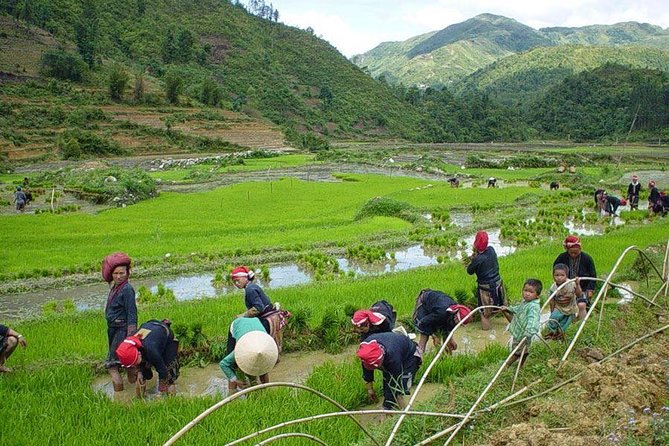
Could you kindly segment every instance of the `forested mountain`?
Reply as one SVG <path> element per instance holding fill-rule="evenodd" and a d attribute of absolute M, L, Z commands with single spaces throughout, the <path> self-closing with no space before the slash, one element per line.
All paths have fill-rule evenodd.
<path fill-rule="evenodd" d="M 541 97 L 550 88 L 571 75 L 612 63 L 638 68 L 648 68 L 669 71 L 669 52 L 657 49 L 634 46 L 598 46 L 563 45 L 552 47 L 542 47 L 501 59 L 474 73 L 452 88 L 456 94 L 461 95 L 474 91 L 483 92 L 493 99 L 510 106 L 522 106 L 532 100 Z"/>
<path fill-rule="evenodd" d="M 367 52 L 353 57 L 352 61 L 375 77 L 384 76 L 387 80 L 408 85 L 447 86 L 460 81 L 477 70 L 486 68 L 496 61 L 512 55 L 543 48 L 567 45 L 588 45 L 607 46 L 630 45 L 663 49 L 669 45 L 669 31 L 653 25 L 628 22 L 611 25 L 595 25 L 575 28 L 559 27 L 536 30 L 511 19 L 490 14 L 482 14 L 464 22 L 452 25 L 441 30 L 418 36 L 403 42 L 386 42 Z M 550 61 L 549 65 L 562 63 L 563 67 L 569 69 L 566 62 Z M 572 72 L 581 71 L 576 66 Z M 664 61 L 669 64 L 669 55 Z"/>
<path fill-rule="evenodd" d="M 163 85 L 175 81 L 180 94 L 204 102 L 261 114 L 291 132 L 315 131 L 320 134 L 342 134 L 369 133 L 413 137 L 420 121 L 419 113 L 396 98 L 387 86 L 371 78 L 344 57 L 329 44 L 312 33 L 275 22 L 280 12 L 273 10 L 263 18 L 250 14 L 243 6 L 220 0 L 8 0 L 0 2 L 0 8 L 20 23 L 27 22 L 52 34 L 51 64 L 68 57 L 81 58 L 88 67 L 73 74 L 47 68 L 48 74 L 63 77 L 73 76 L 77 81 L 104 87 L 110 70 L 119 65 L 125 76 L 141 76 L 150 84 Z M 5 77 L 21 77 L 37 70 L 2 56 L 2 68 Z M 15 31 L 8 29 L 0 33 L 0 39 L 15 38 Z M 32 47 L 49 48 L 42 42 Z M 255 1 L 256 6 L 266 3 Z"/>

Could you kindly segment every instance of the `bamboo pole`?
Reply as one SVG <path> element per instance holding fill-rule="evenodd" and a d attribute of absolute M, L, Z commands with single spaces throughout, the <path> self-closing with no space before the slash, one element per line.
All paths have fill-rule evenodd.
<path fill-rule="evenodd" d="M 453 328 L 437 353 L 423 374 L 412 395 L 403 412 L 409 411 L 417 396 L 419 391 L 433 367 L 435 366 L 438 360 L 446 349 L 453 336 L 457 329 L 467 323 L 468 319 L 472 318 L 477 311 L 482 309 L 489 308 L 499 309 L 501 307 L 492 305 L 490 306 L 481 306 L 474 309 Z M 404 419 L 404 415 L 401 415 L 394 426 L 392 431 L 385 444 L 385 446 L 389 446 L 396 435 L 400 426 Z"/>
<path fill-rule="evenodd" d="M 305 390 L 312 393 L 325 400 L 333 404 L 347 414 L 349 413 L 342 405 L 323 394 L 311 388 L 299 384 L 282 382 L 276 382 L 257 385 L 240 391 L 218 402 L 204 411 L 175 434 L 163 445 L 168 446 L 173 444 L 194 426 L 211 414 L 228 403 L 249 393 L 271 387 L 290 387 Z M 376 444 L 380 446 L 376 440 L 354 416 L 350 415 L 353 421 L 357 423 L 363 432 Z"/>

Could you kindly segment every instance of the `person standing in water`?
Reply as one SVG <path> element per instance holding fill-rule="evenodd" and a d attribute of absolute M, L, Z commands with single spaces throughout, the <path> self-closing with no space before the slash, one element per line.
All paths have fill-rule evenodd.
<path fill-rule="evenodd" d="M 480 231 L 476 234 L 473 246 L 474 250 L 473 254 L 465 260 L 467 264 L 466 270 L 469 275 L 476 274 L 477 278 L 477 294 L 478 306 L 504 306 L 506 301 L 504 286 L 500 275 L 497 255 L 495 249 L 489 245 L 489 238 L 487 232 Z M 490 317 L 493 312 L 493 308 L 486 308 L 481 311 L 481 328 L 484 330 L 490 330 Z"/>

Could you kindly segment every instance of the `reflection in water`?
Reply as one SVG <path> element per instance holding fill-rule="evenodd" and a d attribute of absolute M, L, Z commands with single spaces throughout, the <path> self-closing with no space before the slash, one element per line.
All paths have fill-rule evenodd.
<path fill-rule="evenodd" d="M 500 239 L 500 235 L 501 231 L 500 229 L 488 230 L 489 241 L 489 245 L 494 248 L 498 257 L 509 255 L 516 251 L 516 247 L 511 245 L 503 245 Z M 465 238 L 466 247 L 463 254 L 468 255 L 472 253 L 475 234 L 474 234 Z M 461 258 L 463 252 L 458 252 L 457 258 Z"/>
<path fill-rule="evenodd" d="M 573 219 L 569 219 L 562 225 L 568 230 L 570 234 L 585 236 L 601 235 L 604 233 L 603 229 L 598 227 L 577 223 Z"/>

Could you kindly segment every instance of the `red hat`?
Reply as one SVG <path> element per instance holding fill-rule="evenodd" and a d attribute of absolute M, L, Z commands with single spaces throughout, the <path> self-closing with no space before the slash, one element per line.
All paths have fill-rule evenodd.
<path fill-rule="evenodd" d="M 638 176 L 635 174 L 631 176 L 632 180 L 634 180 L 638 179 Z"/>
<path fill-rule="evenodd" d="M 463 305 L 459 304 L 456 304 L 449 306 L 448 311 L 454 313 L 454 317 L 456 324 L 465 319 L 463 325 L 467 325 L 473 319 L 471 318 L 464 319 L 472 312 L 469 308 Z"/>
<path fill-rule="evenodd" d="M 368 342 L 362 342 L 357 350 L 356 354 L 361 360 L 364 367 L 369 370 L 373 370 L 381 366 L 384 356 L 384 352 L 382 346 L 375 340 Z"/>
<path fill-rule="evenodd" d="M 139 349 L 142 345 L 141 340 L 136 336 L 129 336 L 120 343 L 115 352 L 117 357 L 119 361 L 123 367 L 130 367 L 134 366 L 137 361 L 139 354 Z"/>
<path fill-rule="evenodd" d="M 480 231 L 476 233 L 475 239 L 473 245 L 476 250 L 480 252 L 483 252 L 488 247 L 488 243 L 489 239 L 487 232 L 483 231 Z"/>
<path fill-rule="evenodd" d="M 369 310 L 358 310 L 353 314 L 352 321 L 353 325 L 360 326 L 369 323 L 373 325 L 379 325 L 385 321 L 386 317 L 379 313 L 373 312 Z"/>
<path fill-rule="evenodd" d="M 231 273 L 231 277 L 234 279 L 244 277 L 251 279 L 254 277 L 254 273 L 245 266 L 239 266 L 235 268 L 234 268 Z"/>
<path fill-rule="evenodd" d="M 627 200 L 623 198 L 622 200 L 621 198 L 621 204 L 622 206 L 626 206 L 627 204 Z"/>
<path fill-rule="evenodd" d="M 581 247 L 579 237 L 574 235 L 570 235 L 564 239 L 563 245 L 565 249 L 569 249 L 573 247 Z"/>

